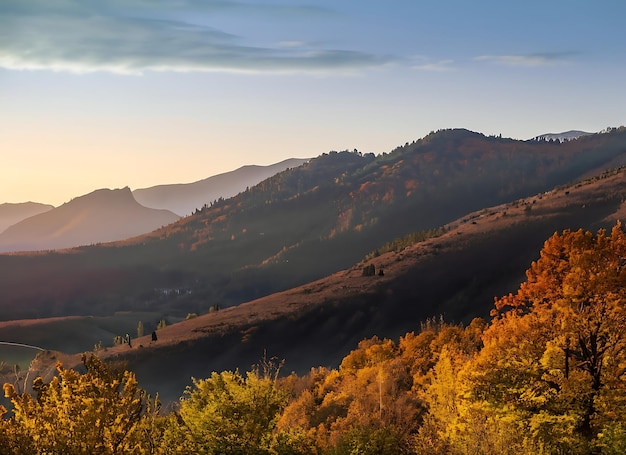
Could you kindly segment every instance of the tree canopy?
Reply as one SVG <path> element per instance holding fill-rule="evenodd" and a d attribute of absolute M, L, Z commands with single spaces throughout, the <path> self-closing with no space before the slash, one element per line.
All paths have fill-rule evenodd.
<path fill-rule="evenodd" d="M 490 323 L 477 318 L 465 327 L 431 319 L 396 341 L 375 337 L 364 340 L 345 357 L 338 368 L 315 367 L 308 374 L 279 377 L 277 365 L 266 362 L 246 373 L 235 371 L 215 372 L 207 379 L 194 380 L 172 412 L 166 413 L 139 387 L 133 373 L 108 365 L 93 354 L 84 356 L 84 373 L 57 366 L 57 376 L 47 383 L 37 378 L 33 394 L 19 393 L 9 383 L 3 387 L 13 406 L 12 412 L 0 408 L 0 453 L 136 454 L 424 454 L 613 454 L 626 453 L 626 237 L 620 223 L 609 232 L 565 231 L 549 238 L 516 293 L 496 299 Z"/>

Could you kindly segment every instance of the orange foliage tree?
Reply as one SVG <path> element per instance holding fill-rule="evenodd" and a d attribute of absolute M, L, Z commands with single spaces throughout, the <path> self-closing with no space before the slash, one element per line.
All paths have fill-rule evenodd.
<path fill-rule="evenodd" d="M 483 336 L 484 348 L 476 358 L 466 366 L 465 373 L 474 401 L 484 400 L 486 407 L 502 416 L 514 417 L 520 431 L 520 444 L 555 452 L 583 453 L 603 447 L 603 437 L 610 429 L 621 428 L 626 421 L 626 386 L 624 382 L 626 370 L 626 238 L 620 223 L 608 234 L 602 229 L 596 234 L 580 230 L 556 234 L 546 241 L 538 259 L 527 272 L 527 281 L 521 285 L 518 291 L 497 301 L 493 312 L 494 320 Z"/>

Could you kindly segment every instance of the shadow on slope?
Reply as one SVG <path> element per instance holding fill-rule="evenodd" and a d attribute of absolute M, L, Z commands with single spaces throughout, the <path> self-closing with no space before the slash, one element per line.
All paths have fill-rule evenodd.
<path fill-rule="evenodd" d="M 626 183 L 624 170 L 591 182 L 472 214 L 450 225 L 447 234 L 414 245 L 399 252 L 387 253 L 321 280 L 241 305 L 167 327 L 159 332 L 159 340 L 152 344 L 147 337 L 136 341 L 144 347 L 112 349 L 106 354 L 124 360 L 137 373 L 142 385 L 153 392 L 158 391 L 165 401 L 176 400 L 192 377 L 206 377 L 213 371 L 238 368 L 246 371 L 266 354 L 286 360 L 285 371 L 303 373 L 315 366 L 324 365 L 334 367 L 361 339 L 373 336 L 396 338 L 419 327 L 427 319 L 443 315 L 447 321 L 468 323 L 473 317 L 488 317 L 494 298 L 514 291 L 525 278 L 524 272 L 538 255 L 544 241 L 557 231 L 582 228 L 594 231 L 601 227 L 610 228 L 620 216 L 625 215 Z M 370 264 L 385 275 L 363 276 L 363 267 Z"/>

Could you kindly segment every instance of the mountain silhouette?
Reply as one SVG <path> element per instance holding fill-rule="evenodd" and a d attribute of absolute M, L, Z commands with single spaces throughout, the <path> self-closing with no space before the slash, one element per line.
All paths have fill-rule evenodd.
<path fill-rule="evenodd" d="M 137 203 L 128 187 L 114 190 L 102 189 L 74 199 L 58 207 L 23 220 L 11 226 L 0 234 L 0 252 L 16 251 L 27 251 L 59 249 L 125 239 L 145 233 L 176 221 L 179 217 L 172 212 L 147 208 Z"/>
<path fill-rule="evenodd" d="M 4 203 L 0 204 L 0 234 L 10 226 L 29 217 L 48 211 L 54 208 L 54 206 L 50 205 L 32 202 L 27 202 L 23 203 Z"/>
<path fill-rule="evenodd" d="M 220 198 L 229 198 L 250 187 L 286 169 L 299 166 L 309 159 L 286 159 L 276 164 L 266 166 L 248 165 L 232 171 L 216 175 L 196 182 L 185 184 L 166 184 L 143 189 L 134 190 L 133 195 L 138 202 L 147 207 L 169 210 L 182 216 L 188 215 Z"/>

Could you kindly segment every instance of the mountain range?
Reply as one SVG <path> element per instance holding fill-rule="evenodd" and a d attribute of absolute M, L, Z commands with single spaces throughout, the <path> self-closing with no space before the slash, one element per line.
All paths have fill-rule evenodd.
<path fill-rule="evenodd" d="M 555 141 L 562 142 L 577 139 L 580 137 L 595 134 L 587 132 L 578 130 L 571 130 L 566 132 L 558 133 L 548 133 L 540 135 L 535 137 L 534 140 L 541 141 Z"/>
<path fill-rule="evenodd" d="M 248 187 L 255 185 L 277 173 L 289 168 L 296 167 L 309 160 L 292 158 L 267 166 L 250 165 L 244 166 L 233 171 L 220 174 L 195 182 L 186 184 L 169 184 L 134 190 L 133 195 L 138 202 L 147 207 L 169 210 L 179 215 L 184 216 L 191 214 L 192 212 L 221 198 L 225 199 L 234 196 Z"/>
<path fill-rule="evenodd" d="M 593 178 L 541 194 L 473 212 L 448 224 L 433 236 L 418 242 L 399 243 L 388 251 L 371 255 L 345 269 L 315 281 L 239 305 L 199 315 L 157 330 L 158 340 L 153 342 L 150 335 L 133 339 L 133 348 L 123 344 L 98 351 L 101 357 L 123 363 L 137 373 L 142 386 L 159 395 L 165 403 L 175 401 L 192 377 L 208 377 L 212 371 L 246 369 L 266 355 L 285 360 L 284 369 L 304 374 L 313 366 L 337 367 L 342 358 L 362 340 L 373 336 L 396 339 L 408 332 L 417 331 L 423 322 L 444 317 L 446 321 L 467 323 L 474 317 L 488 318 L 494 298 L 513 292 L 524 279 L 524 272 L 537 257 L 544 241 L 555 232 L 574 227 L 594 230 L 611 227 L 626 214 L 626 168 L 600 174 Z M 94 326 L 94 317 L 32 321 L 30 327 L 33 333 L 80 334 L 82 325 L 97 328 L 101 334 L 110 322 L 103 319 Z M 48 373 L 59 359 L 68 365 L 80 364 L 80 355 L 69 356 L 48 351 L 35 365 L 37 372 Z M 25 333 L 26 320 L 0 324 L 0 333 L 17 339 Z M 374 275 L 363 272 L 369 267 L 374 267 Z M 59 337 L 56 347 L 68 342 Z"/>
<path fill-rule="evenodd" d="M 74 199 L 58 207 L 27 218 L 9 227 L 0 234 L 0 251 L 22 251 L 47 250 L 67 248 L 79 245 L 86 245 L 124 239 L 148 232 L 176 221 L 180 217 L 169 211 L 146 208 L 136 202 L 129 188 L 113 190 L 102 189 Z"/>
<path fill-rule="evenodd" d="M 30 202 L 23 203 L 4 203 L 0 204 L 0 234 L 10 226 L 29 217 L 45 212 L 54 208 L 52 205 Z"/>
<path fill-rule="evenodd" d="M 319 364 L 332 364 L 365 336 L 394 337 L 419 326 L 420 321 L 443 314 L 450 321 L 465 322 L 475 316 L 487 316 L 494 297 L 515 290 L 544 242 L 556 230 L 608 227 L 626 213 L 621 202 L 626 199 L 623 170 L 605 172 L 622 164 L 626 155 L 626 127 L 602 133 L 567 141 L 515 141 L 459 129 L 439 131 L 379 156 L 348 151 L 327 153 L 271 177 L 229 199 L 220 200 L 151 233 L 123 241 L 48 254 L 0 255 L 1 314 L 5 320 L 59 317 L 31 322 L 47 329 L 36 331 L 39 345 L 68 352 L 81 352 L 99 336 L 107 355 L 119 355 L 140 374 L 141 381 L 154 389 L 206 374 L 206 369 L 246 367 L 261 357 L 263 348 L 287 360 L 287 368 L 302 371 Z M 133 342 L 134 348 L 112 345 L 112 336 L 132 332 L 141 320 L 149 334 L 161 319 L 167 322 L 156 344 L 143 337 Z M 33 336 L 6 321 L 0 329 L 2 337 Z M 375 273 L 363 273 L 373 265 Z"/>
<path fill-rule="evenodd" d="M 24 258 L 0 256 L 0 286 L 3 290 L 2 313 L 4 318 L 63 316 L 69 314 L 103 314 L 151 308 L 173 318 L 185 317 L 187 313 L 205 313 L 212 304 L 227 307 L 306 283 L 348 267 L 387 242 L 410 233 L 435 229 L 473 211 L 549 190 L 623 162 L 626 149 L 626 127 L 608 133 L 591 135 L 567 142 L 520 141 L 488 136 L 462 129 L 442 130 L 378 156 L 345 151 L 323 154 L 298 167 L 281 172 L 229 199 L 223 199 L 154 232 L 116 243 L 73 249 L 71 254 L 41 255 Z M 176 289 L 190 292 L 162 295 L 156 289 Z"/>
<path fill-rule="evenodd" d="M 121 240 L 151 231 L 178 219 L 178 214 L 188 214 L 218 200 L 230 197 L 282 170 L 300 165 L 308 160 L 293 158 L 268 166 L 249 165 L 193 183 L 165 185 L 136 190 L 131 193 L 127 188 L 120 190 L 103 189 L 78 197 L 56 209 L 50 205 L 30 203 L 0 205 L 0 252 L 48 250 Z M 26 221 L 26 219 L 49 211 L 48 214 Z M 148 208 L 161 210 L 145 210 Z"/>

